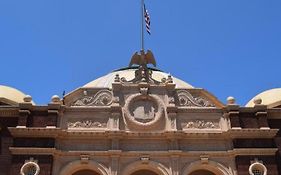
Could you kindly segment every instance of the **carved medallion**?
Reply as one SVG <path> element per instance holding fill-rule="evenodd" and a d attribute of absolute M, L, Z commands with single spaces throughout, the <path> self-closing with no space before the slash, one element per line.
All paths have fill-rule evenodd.
<path fill-rule="evenodd" d="M 135 120 L 142 123 L 146 123 L 151 121 L 154 120 L 155 116 L 158 111 L 158 109 L 157 104 L 154 103 L 156 102 L 148 98 L 143 98 L 145 99 L 139 99 L 135 101 L 132 102 L 129 108 L 130 108 L 130 112 L 131 116 L 133 116 Z"/>
<path fill-rule="evenodd" d="M 141 129 L 143 127 L 152 127 L 157 124 L 161 117 L 163 116 L 164 112 L 164 106 L 160 98 L 154 95 L 147 95 L 135 94 L 137 95 L 133 95 L 126 100 L 126 102 L 124 110 L 125 117 L 128 125 L 132 126 L 132 127 Z"/>
<path fill-rule="evenodd" d="M 111 104 L 113 100 L 113 96 L 111 91 L 107 90 L 100 90 L 93 96 L 87 96 L 87 95 L 75 101 L 72 105 L 73 106 L 109 106 Z"/>

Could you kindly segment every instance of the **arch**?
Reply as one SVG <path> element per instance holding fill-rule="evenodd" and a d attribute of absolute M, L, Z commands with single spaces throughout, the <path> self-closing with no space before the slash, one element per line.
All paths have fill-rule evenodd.
<path fill-rule="evenodd" d="M 223 165 L 217 162 L 208 160 L 208 163 L 202 163 L 201 161 L 197 161 L 193 162 L 185 167 L 183 170 L 183 171 L 182 175 L 188 175 L 193 172 L 199 170 L 206 170 L 211 172 L 217 175 L 233 175 L 233 173 L 227 168 Z"/>
<path fill-rule="evenodd" d="M 190 173 L 192 174 L 189 175 L 216 175 L 214 173 L 208 170 L 196 170 Z"/>
<path fill-rule="evenodd" d="M 134 172 L 130 175 L 159 175 L 153 171 L 149 170 L 139 170 Z"/>
<path fill-rule="evenodd" d="M 95 171 L 91 170 L 80 170 L 78 171 L 77 171 L 71 175 L 98 175 L 100 174 Z"/>
<path fill-rule="evenodd" d="M 105 166 L 101 164 L 94 161 L 90 161 L 87 163 L 81 163 L 81 160 L 77 160 L 72 162 L 71 162 L 64 166 L 60 172 L 59 175 L 71 175 L 77 172 L 77 171 L 84 170 L 90 170 L 95 172 L 101 175 L 109 175 L 108 170 Z"/>
<path fill-rule="evenodd" d="M 135 172 L 142 170 L 148 170 L 153 172 L 159 175 L 170 175 L 171 173 L 169 169 L 162 164 L 158 162 L 152 161 L 148 160 L 150 161 L 136 161 L 126 166 L 121 173 L 121 175 L 130 175 L 134 173 Z"/>

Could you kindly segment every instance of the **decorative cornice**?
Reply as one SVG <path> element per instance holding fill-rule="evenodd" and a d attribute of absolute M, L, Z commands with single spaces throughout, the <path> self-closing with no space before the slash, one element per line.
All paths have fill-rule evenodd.
<path fill-rule="evenodd" d="M 254 155 L 256 156 L 269 155 L 275 155 L 276 151 L 278 151 L 278 148 L 254 148 L 240 149 L 236 149 L 224 151 L 184 151 L 178 150 L 156 151 L 125 151 L 119 150 L 97 151 L 70 151 L 58 150 L 55 148 L 35 148 L 15 147 L 10 147 L 9 149 L 13 155 L 20 155 L 24 154 L 35 155 L 42 155 L 65 156 L 81 156 L 81 154 L 84 154 L 98 156 L 117 156 L 115 155 L 124 156 L 141 156 L 145 154 L 145 155 L 156 156 L 173 156 L 176 154 L 177 156 L 188 157 L 200 157 L 202 154 L 214 157 L 230 157 Z"/>
<path fill-rule="evenodd" d="M 137 132 L 127 131 L 117 130 L 119 131 L 113 130 L 89 130 L 85 129 L 77 130 L 64 130 L 60 128 L 21 128 L 9 127 L 9 130 L 14 137 L 50 137 L 55 138 L 59 137 L 66 138 L 91 138 L 94 136 L 96 137 L 107 138 L 116 136 L 122 138 L 148 138 L 146 137 L 155 138 L 168 139 L 172 138 L 185 139 L 224 139 L 247 138 L 274 138 L 278 131 L 278 129 L 268 129 L 264 130 L 258 129 L 232 129 L 224 131 L 217 129 L 204 129 L 200 130 L 198 129 L 194 130 L 176 131 L 169 131 L 147 132 Z"/>

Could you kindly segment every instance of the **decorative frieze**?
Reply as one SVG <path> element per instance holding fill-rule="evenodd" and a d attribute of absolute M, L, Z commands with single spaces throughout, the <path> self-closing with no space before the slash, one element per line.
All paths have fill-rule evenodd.
<path fill-rule="evenodd" d="M 89 120 L 85 120 L 83 121 L 68 122 L 67 124 L 68 128 L 75 128 L 73 129 L 78 128 L 105 128 L 107 127 L 107 123 L 103 123 L 95 121 Z"/>
<path fill-rule="evenodd" d="M 219 126 L 218 122 L 211 121 L 199 120 L 193 120 L 195 121 L 190 121 L 186 123 L 183 123 L 183 129 L 218 129 L 219 127 Z"/>

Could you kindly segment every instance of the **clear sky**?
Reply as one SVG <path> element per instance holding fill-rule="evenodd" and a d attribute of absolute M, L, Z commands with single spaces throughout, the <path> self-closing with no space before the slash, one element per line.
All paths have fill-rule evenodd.
<path fill-rule="evenodd" d="M 37 104 L 47 104 L 53 94 L 61 95 L 63 91 L 69 92 L 113 70 L 127 66 L 133 53 L 140 49 L 140 0 L 0 0 L 0 84 L 11 86 L 31 95 Z M 281 0 L 146 0 L 146 6 L 150 13 L 151 19 L 151 36 L 145 35 L 145 47 L 152 50 L 157 60 L 158 68 L 175 76 L 197 87 L 206 89 L 225 103 L 225 99 L 229 96 L 234 96 L 237 100 L 238 104 L 243 105 L 258 93 L 271 88 L 281 87 Z"/>

